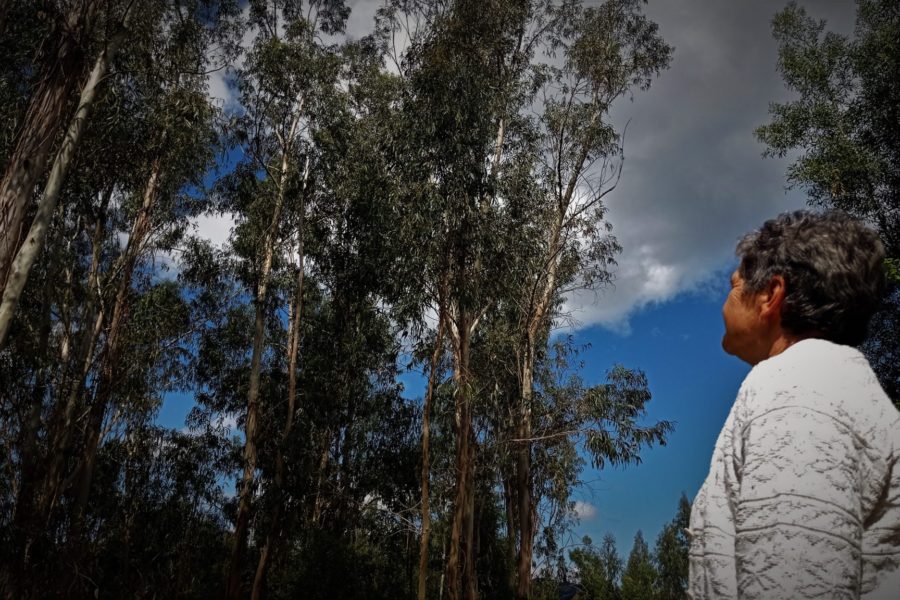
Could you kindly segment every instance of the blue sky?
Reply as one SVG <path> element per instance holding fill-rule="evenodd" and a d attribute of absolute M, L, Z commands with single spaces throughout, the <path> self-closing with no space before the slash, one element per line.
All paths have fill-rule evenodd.
<path fill-rule="evenodd" d="M 592 345 L 582 355 L 586 383 L 599 383 L 614 363 L 645 370 L 653 394 L 648 419 L 667 419 L 677 423 L 667 446 L 643 452 L 643 464 L 622 469 L 586 470 L 577 497 L 588 509 L 573 538 L 576 542 L 586 533 L 599 543 L 606 531 L 616 536 L 621 553 L 626 555 L 639 528 L 651 545 L 663 524 L 673 518 L 682 490 L 692 499 L 705 477 L 716 438 L 748 366 L 721 352 L 722 321 L 720 309 L 734 263 L 733 250 L 738 237 L 778 213 L 805 205 L 802 190 L 784 191 L 786 160 L 765 159 L 752 131 L 768 120 L 769 103 L 790 98 L 776 70 L 777 48 L 771 36 L 770 21 L 787 0 L 651 0 L 644 10 L 659 25 L 660 33 L 675 49 L 673 64 L 649 89 L 614 106 L 611 117 L 620 128 L 629 123 L 624 145 L 626 160 L 620 184 L 608 197 L 609 219 L 622 246 L 615 286 L 599 294 L 572 295 L 565 306 L 579 323 L 573 331 L 576 343 Z M 852 31 L 855 3 L 844 0 L 809 0 L 804 3 L 812 16 L 828 20 L 829 28 L 845 34 Z M 358 0 L 352 6 L 347 36 L 359 37 L 371 31 L 374 12 L 381 2 Z M 195 223 L 200 234 L 221 245 L 233 224 L 228 215 L 201 217 Z M 191 404 L 188 396 L 171 396 L 160 410 L 159 422 L 179 429 Z M 210 94 L 233 107 L 233 92 L 228 89 L 225 71 L 213 74 Z"/>
<path fill-rule="evenodd" d="M 749 366 L 723 352 L 720 345 L 723 329 L 721 308 L 729 275 L 724 270 L 719 275 L 721 292 L 684 293 L 667 302 L 648 307 L 631 317 L 629 334 L 623 335 L 596 325 L 576 333 L 576 343 L 590 343 L 591 347 L 582 354 L 587 366 L 584 373 L 587 383 L 601 383 L 605 366 L 618 362 L 628 367 L 644 369 L 653 396 L 648 405 L 647 422 L 664 419 L 677 423 L 666 446 L 644 451 L 642 464 L 625 468 L 608 468 L 598 471 L 588 467 L 583 474 L 584 484 L 575 496 L 593 507 L 595 513 L 586 515 L 575 530 L 577 543 L 582 535 L 589 535 L 597 544 L 608 531 L 615 536 L 621 553 L 626 555 L 639 528 L 651 545 L 663 524 L 673 518 L 682 491 L 692 500 L 706 476 L 715 440 L 743 378 L 749 370 Z"/>

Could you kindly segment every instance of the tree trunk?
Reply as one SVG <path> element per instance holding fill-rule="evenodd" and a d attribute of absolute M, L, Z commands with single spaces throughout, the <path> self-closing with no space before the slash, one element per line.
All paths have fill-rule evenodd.
<path fill-rule="evenodd" d="M 65 458 L 68 453 L 75 425 L 75 411 L 93 362 L 93 350 L 104 324 L 104 312 L 98 311 L 100 288 L 99 275 L 103 238 L 105 234 L 105 219 L 106 209 L 112 194 L 112 187 L 104 195 L 92 237 L 92 259 L 87 279 L 89 290 L 84 311 L 84 329 L 81 334 L 74 362 L 77 371 L 69 382 L 65 377 L 59 389 L 59 397 L 66 396 L 66 402 L 57 401 L 48 436 L 49 453 L 46 471 L 43 480 L 37 514 L 44 522 L 48 520 L 59 491 Z"/>
<path fill-rule="evenodd" d="M 297 363 L 300 339 L 304 277 L 304 205 L 303 200 L 308 179 L 310 161 L 307 155 L 303 179 L 299 212 L 298 239 L 297 247 L 298 253 L 297 278 L 289 309 L 289 327 L 287 351 L 288 377 L 287 412 L 280 443 L 276 450 L 274 483 L 276 495 L 268 534 L 260 555 L 254 579 L 251 595 L 252 600 L 260 600 L 264 587 L 265 579 L 273 548 L 279 536 L 280 523 L 284 507 L 284 448 L 288 442 L 292 427 L 296 402 L 297 384 Z"/>
<path fill-rule="evenodd" d="M 429 376 L 423 409 L 421 488 L 422 506 L 421 510 L 422 526 L 421 534 L 417 596 L 419 600 L 426 600 L 427 582 L 428 554 L 430 539 L 430 504 L 429 489 L 430 467 L 430 418 L 431 408 L 440 360 L 443 348 L 443 336 L 445 325 L 445 313 L 444 302 L 446 285 L 442 284 L 439 301 L 437 333 L 431 358 Z"/>
<path fill-rule="evenodd" d="M 526 344 L 521 382 L 521 402 L 517 435 L 519 439 L 516 450 L 516 481 L 518 497 L 519 550 L 517 560 L 517 587 L 516 596 L 517 600 L 527 600 L 531 593 L 531 575 L 533 551 L 534 526 L 532 522 L 532 496 L 531 455 L 532 443 L 530 439 L 532 434 L 531 425 L 531 405 L 533 381 L 534 355 L 534 339 L 529 335 Z"/>
<path fill-rule="evenodd" d="M 268 285 L 274 254 L 274 245 L 283 207 L 286 182 L 282 181 L 277 194 L 271 221 L 265 238 L 263 252 L 263 263 L 260 271 L 255 300 L 255 318 L 247 412 L 245 429 L 244 470 L 240 494 L 240 498 L 226 596 L 230 600 L 239 600 L 241 593 L 241 572 L 247 541 L 251 503 L 257 459 L 257 444 L 261 363 L 264 346 L 265 322 Z M 282 178 L 286 177 L 288 157 L 285 152 L 282 162 Z"/>
<path fill-rule="evenodd" d="M 516 574 L 515 565 L 517 565 L 517 520 L 515 503 L 516 496 L 513 490 L 514 483 L 512 475 L 505 473 L 501 473 L 502 484 L 504 492 L 504 498 L 506 522 L 507 540 L 507 556 L 509 567 L 509 571 L 507 583 L 510 596 L 516 593 Z"/>
<path fill-rule="evenodd" d="M 456 362 L 454 374 L 456 386 L 456 403 L 455 410 L 456 432 L 456 487 L 449 553 L 447 567 L 447 591 L 449 600 L 459 600 L 463 597 L 463 591 L 468 589 L 461 577 L 462 571 L 468 572 L 467 564 L 468 556 L 466 538 L 469 508 L 470 482 L 470 475 L 472 452 L 470 448 L 472 431 L 468 365 L 469 355 L 469 324 L 463 311 L 459 311 L 458 315 L 455 345 Z"/>
<path fill-rule="evenodd" d="M 43 67 L 20 130 L 0 184 L 0 290 L 4 290 L 13 258 L 18 250 L 25 211 L 35 186 L 42 175 L 62 122 L 73 89 L 81 75 L 85 60 L 83 49 L 100 5 L 100 0 L 86 0 L 81 11 L 71 11 L 63 23 L 58 23 L 42 57 Z"/>
<path fill-rule="evenodd" d="M 476 442 L 471 424 L 471 408 L 470 410 L 469 440 L 468 449 L 469 455 L 467 460 L 468 464 L 467 475 L 467 501 L 464 518 L 465 533 L 464 544 L 464 557 L 462 577 L 464 600 L 478 600 L 476 561 L 477 552 L 475 528 L 475 506 L 476 494 L 474 482 L 475 474 L 475 468 Z"/>
<path fill-rule="evenodd" d="M 275 242 L 285 199 L 292 147 L 297 135 L 305 100 L 302 91 L 297 94 L 295 102 L 298 107 L 294 113 L 287 137 L 282 140 L 280 169 L 275 204 L 269 226 L 264 239 L 263 258 L 255 299 L 255 315 L 250 380 L 245 431 L 244 468 L 240 492 L 240 497 L 225 597 L 229 600 L 239 600 L 241 592 L 241 571 L 246 548 L 252 495 L 257 459 L 256 437 L 258 432 L 259 398 L 261 363 L 264 346 L 265 316 L 269 279 L 273 261 Z"/>
<path fill-rule="evenodd" d="M 88 417 L 84 447 L 80 467 L 75 486 L 75 495 L 70 526 L 73 539 L 78 539 L 83 532 L 83 514 L 89 497 L 96 457 L 101 435 L 103 422 L 116 382 L 123 329 L 129 317 L 131 280 L 144 242 L 152 227 L 152 214 L 158 190 L 160 173 L 160 161 L 158 157 L 152 163 L 150 176 L 146 185 L 141 209 L 134 222 L 123 257 L 119 281 L 103 353 L 100 360 L 99 379 Z"/>
<path fill-rule="evenodd" d="M 0 349 L 4 346 L 18 301 L 32 267 L 43 247 L 51 220 L 55 211 L 60 191 L 68 169 L 74 157 L 99 86 L 108 69 L 109 64 L 125 38 L 124 25 L 97 58 L 93 68 L 82 89 L 77 109 L 55 158 L 43 195 L 39 203 L 36 215 L 24 242 L 16 254 L 3 291 L 0 306 Z"/>

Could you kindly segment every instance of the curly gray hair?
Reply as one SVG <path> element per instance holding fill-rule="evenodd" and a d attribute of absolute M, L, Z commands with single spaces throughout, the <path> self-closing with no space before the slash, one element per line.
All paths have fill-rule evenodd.
<path fill-rule="evenodd" d="M 783 214 L 764 223 L 760 229 L 744 236 L 737 245 L 736 252 L 740 259 L 739 273 L 744 280 L 745 290 L 755 292 L 761 291 L 776 274 L 782 276 L 787 284 L 781 315 L 782 325 L 787 331 L 799 335 L 813 335 L 836 343 L 855 346 L 863 342 L 870 317 L 880 304 L 884 286 L 884 248 L 876 233 L 860 222 L 839 211 L 817 212 L 797 211 Z"/>

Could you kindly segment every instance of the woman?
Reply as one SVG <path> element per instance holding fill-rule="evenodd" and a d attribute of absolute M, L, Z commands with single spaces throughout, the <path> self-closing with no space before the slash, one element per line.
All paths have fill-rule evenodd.
<path fill-rule="evenodd" d="M 819 214 L 803 211 L 781 215 L 742 239 L 736 248 L 741 264 L 732 276 L 732 288 L 722 310 L 725 323 L 723 349 L 754 366 L 741 387 L 715 447 L 710 472 L 692 508 L 689 597 L 696 599 L 900 599 L 900 415 L 878 383 L 864 356 L 854 348 L 864 337 L 869 318 L 879 303 L 883 285 L 884 250 L 872 230 L 838 212 Z"/>

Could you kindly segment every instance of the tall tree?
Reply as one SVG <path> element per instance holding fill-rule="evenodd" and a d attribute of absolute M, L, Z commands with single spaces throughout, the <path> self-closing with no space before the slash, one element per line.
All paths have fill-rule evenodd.
<path fill-rule="evenodd" d="M 253 179 L 258 171 L 266 176 L 255 188 L 258 193 L 246 231 L 256 235 L 257 252 L 251 259 L 255 311 L 245 425 L 244 470 L 241 482 L 231 565 L 229 569 L 227 597 L 237 599 L 241 594 L 242 572 L 249 528 L 257 465 L 262 360 L 265 349 L 266 319 L 271 300 L 269 290 L 272 271 L 283 234 L 283 216 L 298 180 L 308 180 L 308 172 L 297 158 L 307 152 L 305 131 L 310 111 L 323 76 L 315 70 L 321 68 L 319 33 L 335 33 L 341 30 L 348 14 L 340 1 L 310 2 L 305 9 L 302 2 L 253 2 L 250 7 L 251 23 L 258 34 L 239 77 L 241 102 L 246 110 L 239 130 L 246 141 L 246 152 L 251 164 L 246 174 Z M 264 562 L 259 577 L 264 575 Z"/>
<path fill-rule="evenodd" d="M 655 75 L 668 66 L 672 50 L 657 33 L 658 27 L 641 13 L 638 0 L 609 1 L 593 9 L 564 4 L 540 20 L 548 22 L 547 46 L 563 53 L 563 66 L 543 65 L 543 112 L 540 119 L 539 166 L 535 172 L 542 184 L 531 220 L 544 224 L 547 238 L 534 240 L 538 251 L 526 267 L 518 299 L 520 340 L 516 350 L 520 388 L 518 401 L 512 411 L 517 448 L 516 470 L 519 531 L 517 598 L 529 598 L 534 530 L 531 495 L 532 425 L 533 398 L 537 349 L 552 320 L 554 306 L 560 294 L 579 288 L 593 289 L 610 281 L 609 268 L 619 247 L 609 233 L 602 199 L 614 188 L 620 174 L 622 154 L 621 136 L 610 123 L 609 111 L 615 101 L 636 89 L 647 89 Z"/>
<path fill-rule="evenodd" d="M 47 41 L 42 44 L 36 67 L 40 72 L 25 115 L 17 134 L 12 153 L 6 162 L 6 167 L 0 183 L 0 289 L 5 289 L 12 261 L 20 245 L 24 215 L 34 187 L 42 176 L 53 146 L 62 128 L 73 91 L 89 61 L 88 50 L 98 23 L 103 3 L 98 0 L 84 2 L 68 2 L 49 6 L 50 28 Z"/>

